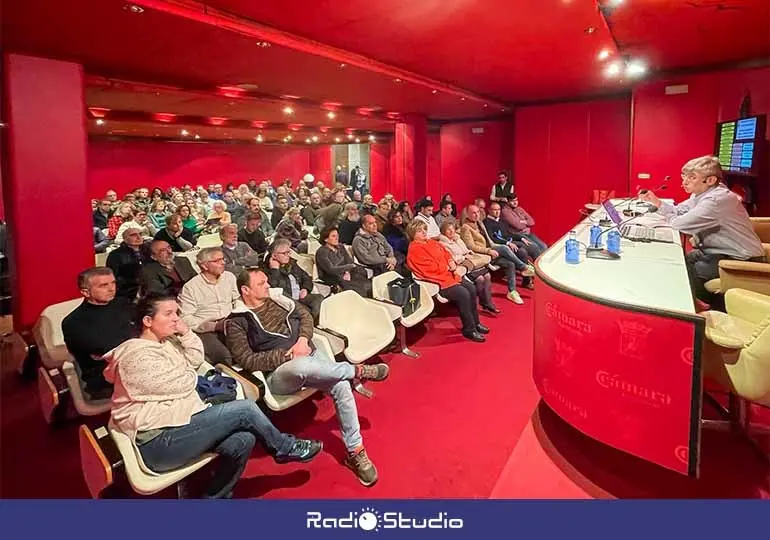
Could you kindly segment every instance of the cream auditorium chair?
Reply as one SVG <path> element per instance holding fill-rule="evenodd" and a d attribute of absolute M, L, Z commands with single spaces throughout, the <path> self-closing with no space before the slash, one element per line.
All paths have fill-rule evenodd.
<path fill-rule="evenodd" d="M 763 243 L 770 243 L 770 217 L 750 217 L 755 232 Z"/>
<path fill-rule="evenodd" d="M 761 294 L 770 295 L 770 243 L 762 243 L 768 263 L 753 262 L 733 260 L 722 260 L 719 264 L 719 273 L 720 277 L 709 281 L 704 285 L 709 292 L 724 294 L 731 289 L 736 288 L 750 290 Z"/>
<path fill-rule="evenodd" d="M 731 393 L 731 411 L 719 409 L 732 425 L 738 425 L 745 428 L 748 424 L 749 401 L 770 408 L 770 296 L 735 288 L 728 291 L 725 296 L 727 313 L 708 311 L 701 313 L 706 319 L 706 336 L 702 354 L 704 374 Z M 724 426 L 725 422 L 703 421 L 706 427 Z"/>
<path fill-rule="evenodd" d="M 218 247 L 222 245 L 222 241 L 218 233 L 211 233 L 209 234 L 201 235 L 198 239 L 195 247 L 202 249 L 208 247 Z"/>
<path fill-rule="evenodd" d="M 46 421 L 50 424 L 63 420 L 71 414 L 70 405 L 82 416 L 97 416 L 110 410 L 110 400 L 91 400 L 84 394 L 74 360 L 65 345 L 61 327 L 63 319 L 84 301 L 81 297 L 49 306 L 45 308 L 33 330 L 33 335 L 39 351 L 42 366 L 38 370 L 38 389 L 41 408 Z"/>
<path fill-rule="evenodd" d="M 373 296 L 375 300 L 386 303 L 386 309 L 391 310 L 395 310 L 396 317 L 395 321 L 399 324 L 399 343 L 401 352 L 405 355 L 413 358 L 417 358 L 421 355 L 409 349 L 406 339 L 406 328 L 410 328 L 422 322 L 433 312 L 434 304 L 432 296 L 426 285 L 419 284 L 420 296 L 419 300 L 420 304 L 419 308 L 410 315 L 406 317 L 403 316 L 402 307 L 392 303 L 389 296 L 388 285 L 391 281 L 401 278 L 400 274 L 394 271 L 389 271 L 374 277 L 372 281 Z"/>
<path fill-rule="evenodd" d="M 325 297 L 329 296 L 331 293 L 331 287 L 327 284 L 321 281 L 318 275 L 317 266 L 315 262 L 315 256 L 308 254 L 300 254 L 291 249 L 290 256 L 297 262 L 298 266 L 310 276 L 314 284 L 312 293 L 320 294 Z"/>
<path fill-rule="evenodd" d="M 321 310 L 319 320 L 319 329 L 326 332 L 343 337 L 347 340 L 343 355 L 351 364 L 360 364 L 373 357 L 387 347 L 393 340 L 395 336 L 395 328 L 392 317 L 388 310 L 381 304 L 365 299 L 353 291 L 348 290 L 327 297 L 321 304 Z M 366 397 L 372 397 L 373 393 L 364 387 L 359 380 L 354 383 L 354 389 Z"/>
<path fill-rule="evenodd" d="M 178 497 L 183 498 L 182 481 L 188 476 L 207 465 L 218 456 L 214 453 L 207 453 L 184 467 L 163 473 L 154 472 L 146 466 L 136 445 L 125 435 L 109 426 L 103 426 L 93 429 L 85 425 L 80 425 L 79 437 L 81 468 L 90 493 L 93 498 L 99 498 L 110 486 L 119 486 L 123 474 L 133 490 L 140 495 L 152 495 L 176 484 Z M 197 371 L 202 375 L 214 368 L 204 361 Z M 237 384 L 237 399 L 248 399 L 241 384 Z M 217 365 L 221 369 L 225 366 Z"/>

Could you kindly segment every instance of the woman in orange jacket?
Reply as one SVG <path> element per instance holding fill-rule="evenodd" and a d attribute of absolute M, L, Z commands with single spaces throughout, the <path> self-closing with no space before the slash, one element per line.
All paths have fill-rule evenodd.
<path fill-rule="evenodd" d="M 427 239 L 427 225 L 419 220 L 413 220 L 407 228 L 407 234 L 410 240 L 407 256 L 407 265 L 418 279 L 435 283 L 439 285 L 441 295 L 448 299 L 457 306 L 462 323 L 462 333 L 464 337 L 476 342 L 485 342 L 483 334 L 489 333 L 489 329 L 480 323 L 477 307 L 477 296 L 475 286 L 469 281 L 456 274 L 457 265 L 448 252 L 438 241 Z"/>

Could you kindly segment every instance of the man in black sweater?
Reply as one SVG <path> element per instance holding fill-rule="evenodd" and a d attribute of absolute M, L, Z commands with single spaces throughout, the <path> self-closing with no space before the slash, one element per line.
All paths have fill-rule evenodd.
<path fill-rule="evenodd" d="M 102 372 L 107 363 L 101 357 L 123 342 L 135 336 L 134 324 L 135 306 L 125 299 L 116 296 L 116 282 L 112 271 L 105 267 L 96 267 L 81 272 L 78 277 L 78 286 L 84 298 L 83 303 L 62 320 L 62 330 L 65 343 L 79 368 L 84 391 L 92 399 L 106 399 L 111 396 L 113 388 L 105 379 Z"/>
<path fill-rule="evenodd" d="M 162 240 L 168 243 L 174 252 L 183 252 L 191 250 L 197 242 L 191 230 L 183 228 L 181 215 L 175 214 L 171 214 L 166 217 L 166 227 L 158 231 L 154 237 L 154 240 Z"/>
<path fill-rule="evenodd" d="M 264 232 L 261 229 L 262 221 L 262 217 L 260 213 L 250 212 L 246 217 L 244 228 L 239 230 L 237 236 L 237 241 L 247 243 L 257 254 L 262 255 L 267 251 L 268 245 Z"/>

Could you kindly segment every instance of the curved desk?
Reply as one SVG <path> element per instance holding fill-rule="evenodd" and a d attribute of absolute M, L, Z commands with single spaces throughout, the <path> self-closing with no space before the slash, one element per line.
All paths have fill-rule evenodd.
<path fill-rule="evenodd" d="M 537 275 L 542 281 L 535 296 L 533 378 L 544 401 L 568 423 L 594 439 L 643 459 L 690 476 L 698 476 L 702 388 L 700 350 L 705 320 L 695 312 L 679 234 L 674 233 L 674 244 L 633 242 L 622 238 L 620 260 L 587 259 L 582 247 L 580 264 L 572 265 L 565 263 L 565 236 L 548 249 L 536 262 Z M 578 239 L 587 245 L 592 222 L 606 216 L 601 207 L 574 227 Z M 635 221 L 642 224 L 661 218 L 652 215 Z"/>

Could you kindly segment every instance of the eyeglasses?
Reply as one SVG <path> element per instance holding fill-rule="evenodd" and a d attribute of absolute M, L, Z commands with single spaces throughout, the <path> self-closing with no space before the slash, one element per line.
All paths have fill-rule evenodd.
<path fill-rule="evenodd" d="M 217 258 L 210 259 L 206 262 L 212 263 L 210 262 L 218 263 L 225 262 L 225 258 L 223 257 L 219 257 Z"/>
<path fill-rule="evenodd" d="M 277 251 L 272 254 L 276 255 L 288 255 L 291 253 L 288 251 Z"/>

